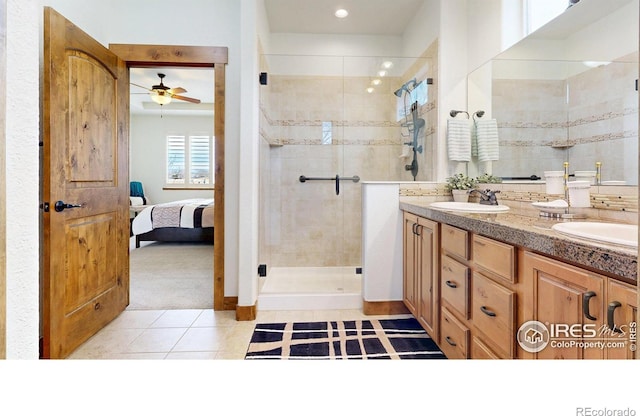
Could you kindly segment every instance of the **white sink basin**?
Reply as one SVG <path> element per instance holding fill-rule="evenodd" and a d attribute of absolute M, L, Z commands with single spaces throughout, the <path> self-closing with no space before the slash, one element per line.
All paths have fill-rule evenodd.
<path fill-rule="evenodd" d="M 586 239 L 598 242 L 611 243 L 631 247 L 638 247 L 638 226 L 630 224 L 604 223 L 600 222 L 567 222 L 555 224 L 552 227 L 555 231 L 568 236 Z"/>
<path fill-rule="evenodd" d="M 478 203 L 461 202 L 447 201 L 441 202 L 435 202 L 430 204 L 431 208 L 453 211 L 472 213 L 497 213 L 509 211 L 510 207 L 503 205 L 486 205 Z"/>

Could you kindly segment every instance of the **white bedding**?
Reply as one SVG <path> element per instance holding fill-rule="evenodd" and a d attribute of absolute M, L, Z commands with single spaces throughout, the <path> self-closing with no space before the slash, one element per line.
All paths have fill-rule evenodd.
<path fill-rule="evenodd" d="M 212 205 L 214 200 L 210 199 L 195 198 L 195 199 L 180 200 L 167 203 L 148 206 L 135 217 L 132 223 L 132 233 L 135 235 L 142 234 L 153 230 L 152 212 L 155 206 L 176 206 L 183 205 L 180 217 L 180 228 L 194 228 L 194 211 L 199 207 L 203 205 Z"/>

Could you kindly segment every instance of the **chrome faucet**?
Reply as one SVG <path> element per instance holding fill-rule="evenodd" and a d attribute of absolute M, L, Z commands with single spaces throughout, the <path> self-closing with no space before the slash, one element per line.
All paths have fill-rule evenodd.
<path fill-rule="evenodd" d="M 483 190 L 473 189 L 469 192 L 471 193 L 476 192 L 480 195 L 480 199 L 479 203 L 481 204 L 490 205 L 498 205 L 496 194 L 500 192 L 499 190 L 495 191 L 491 191 L 490 189 Z"/>

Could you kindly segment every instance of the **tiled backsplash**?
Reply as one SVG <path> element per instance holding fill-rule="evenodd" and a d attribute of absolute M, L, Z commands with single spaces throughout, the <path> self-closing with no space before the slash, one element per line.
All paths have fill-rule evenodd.
<path fill-rule="evenodd" d="M 634 186 L 591 186 L 590 191 L 591 208 L 580 208 L 589 218 L 638 224 L 638 188 Z M 519 210 L 521 214 L 535 216 L 540 212 L 530 203 L 540 201 L 550 201 L 562 198 L 562 195 L 554 195 L 545 193 L 545 184 L 517 184 L 504 183 L 500 184 L 481 184 L 478 188 L 483 189 L 499 190 L 498 199 L 500 203 Z M 413 183 L 400 185 L 400 196 L 410 196 L 451 197 L 450 191 L 445 190 L 445 183 Z"/>

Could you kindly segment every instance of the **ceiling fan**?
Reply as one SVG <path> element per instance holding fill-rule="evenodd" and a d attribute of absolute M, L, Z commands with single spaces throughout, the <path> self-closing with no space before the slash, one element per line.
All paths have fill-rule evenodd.
<path fill-rule="evenodd" d="M 166 75 L 162 73 L 158 73 L 158 77 L 160 78 L 160 83 L 151 87 L 151 89 L 134 83 L 130 84 L 144 89 L 150 92 L 151 98 L 153 101 L 161 105 L 169 104 L 172 99 L 176 99 L 193 103 L 199 104 L 201 100 L 180 95 L 182 93 L 187 92 L 187 90 L 181 87 L 171 88 L 163 84 L 163 80 Z"/>

